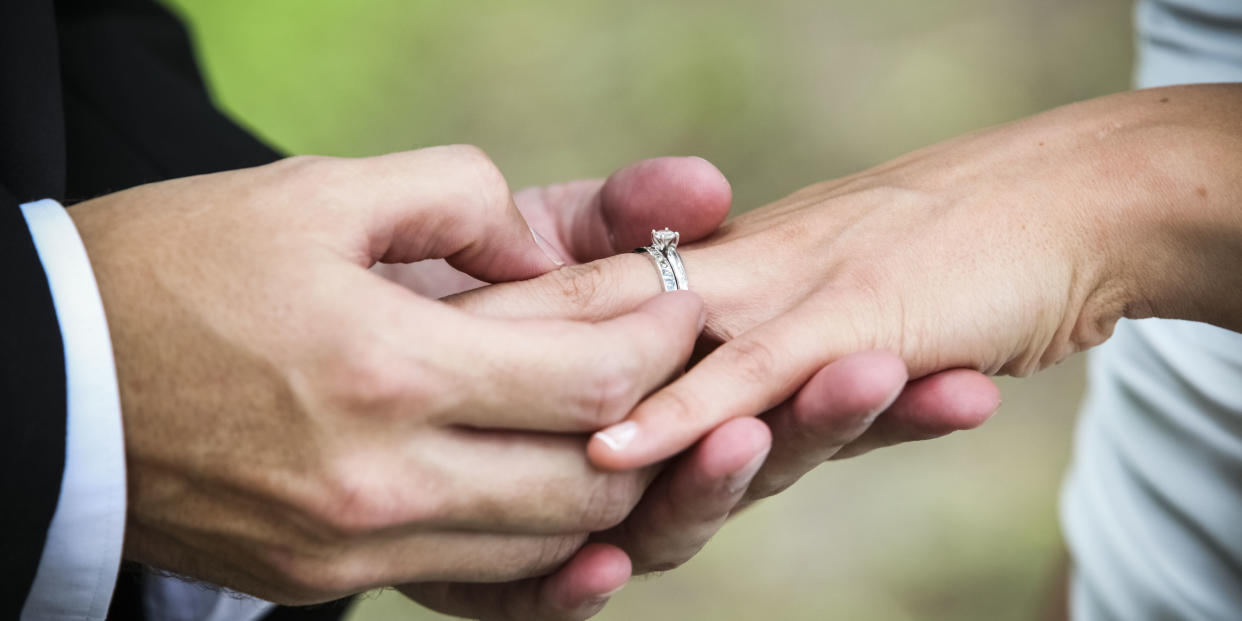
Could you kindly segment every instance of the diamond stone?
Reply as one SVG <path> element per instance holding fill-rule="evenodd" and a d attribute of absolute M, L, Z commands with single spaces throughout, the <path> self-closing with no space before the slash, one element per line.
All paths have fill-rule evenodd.
<path fill-rule="evenodd" d="M 660 230 L 652 230 L 652 237 L 653 245 L 662 249 L 671 246 L 675 248 L 679 241 L 679 233 L 674 232 L 667 228 Z"/>

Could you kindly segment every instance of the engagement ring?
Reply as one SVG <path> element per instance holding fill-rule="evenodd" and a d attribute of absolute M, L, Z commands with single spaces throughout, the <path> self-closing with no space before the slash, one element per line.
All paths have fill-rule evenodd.
<path fill-rule="evenodd" d="M 688 290 L 688 280 L 684 264 L 676 248 L 680 238 L 679 233 L 666 228 L 662 230 L 652 230 L 652 242 L 650 246 L 637 248 L 633 252 L 650 255 L 655 264 L 665 291 Z"/>

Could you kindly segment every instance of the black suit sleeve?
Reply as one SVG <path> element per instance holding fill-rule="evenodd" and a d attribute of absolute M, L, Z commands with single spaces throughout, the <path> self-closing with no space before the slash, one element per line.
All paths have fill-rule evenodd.
<path fill-rule="evenodd" d="M 5 0 L 0 3 L 0 470 L 0 500 L 0 611 L 1 619 L 17 619 L 38 567 L 46 533 L 56 509 L 64 463 L 66 421 L 64 360 L 61 337 L 45 275 L 18 204 L 32 199 L 58 196 L 64 187 L 64 140 L 54 11 L 50 2 L 38 0 Z"/>
<path fill-rule="evenodd" d="M 151 0 L 0 0 L 0 309 L 0 461 L 4 470 L 0 532 L 0 619 L 17 618 L 32 583 L 60 491 L 65 455 L 66 404 L 63 345 L 47 282 L 17 203 L 40 198 L 55 198 L 66 204 L 153 181 L 258 165 L 276 160 L 280 155 L 216 109 L 201 78 L 186 31 L 176 17 Z M 279 608 L 273 619 L 329 619 L 339 617 L 348 600 L 307 610 Z M 122 589 L 113 603 L 117 610 L 141 611 L 138 591 Z"/>
<path fill-rule="evenodd" d="M 162 7 L 146 0 L 3 0 L 0 4 L 0 464 L 0 504 L 0 619 L 17 619 L 38 569 L 47 532 L 56 509 L 65 459 L 66 407 L 65 358 L 59 326 L 44 272 L 18 204 L 33 199 L 54 198 L 67 203 L 151 181 L 266 163 L 278 154 L 234 124 L 213 107 L 198 72 L 186 34 L 180 23 Z"/>
<path fill-rule="evenodd" d="M 278 159 L 278 153 L 216 109 L 200 74 L 187 33 L 181 22 L 164 8 L 145 0 L 61 0 L 57 5 L 67 156 L 67 199 L 70 203 L 149 182 L 265 164 Z"/>
<path fill-rule="evenodd" d="M 4 473 L 0 487 L 0 496 L 6 506 L 0 513 L 0 567 L 3 575 L 0 581 L 0 618 L 17 619 L 38 567 L 46 534 L 57 504 L 65 456 L 65 369 L 61 337 L 45 275 L 16 199 L 0 186 L 0 293 L 0 314 L 0 466 Z"/>

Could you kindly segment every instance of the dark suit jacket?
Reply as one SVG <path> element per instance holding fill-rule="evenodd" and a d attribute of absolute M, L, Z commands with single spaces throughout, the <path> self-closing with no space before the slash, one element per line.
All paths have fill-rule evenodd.
<path fill-rule="evenodd" d="M 47 283 L 18 204 L 52 197 L 66 204 L 152 181 L 256 165 L 275 160 L 279 155 L 236 125 L 214 108 L 197 69 L 185 31 L 174 16 L 148 0 L 0 0 L 0 314 L 0 500 L 6 507 L 0 510 L 0 619 L 17 619 L 37 569 L 46 533 L 56 507 L 65 458 L 66 400 L 62 341 Z M 135 613 L 128 578 L 122 580 L 112 610 L 126 608 L 125 619 Z M 303 618 L 288 610 L 279 612 L 280 618 Z M 323 607 L 311 614 L 323 619 Z"/>

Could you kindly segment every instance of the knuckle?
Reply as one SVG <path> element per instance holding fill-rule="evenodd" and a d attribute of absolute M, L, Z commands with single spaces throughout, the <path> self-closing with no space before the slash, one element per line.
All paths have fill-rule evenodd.
<path fill-rule="evenodd" d="M 627 473 L 607 475 L 596 485 L 587 499 L 587 504 L 582 510 L 582 529 L 592 532 L 606 530 L 618 525 L 628 516 L 640 499 L 642 491 L 634 475 Z"/>
<path fill-rule="evenodd" d="M 603 296 L 608 289 L 606 281 L 606 274 L 599 263 L 587 263 L 578 265 L 563 267 L 552 273 L 550 280 L 555 284 L 556 291 L 569 307 L 581 313 L 603 302 Z"/>
<path fill-rule="evenodd" d="M 342 486 L 331 494 L 320 518 L 333 537 L 339 540 L 354 540 L 394 524 L 386 516 L 390 513 L 390 509 L 377 500 L 377 495 L 366 487 L 355 485 L 350 487 Z"/>
<path fill-rule="evenodd" d="M 444 147 L 453 163 L 465 178 L 463 187 L 470 188 L 474 193 L 476 200 L 471 202 L 477 208 L 489 213 L 507 210 L 511 202 L 510 193 L 506 179 L 501 171 L 484 150 L 476 146 L 463 144 Z"/>
<path fill-rule="evenodd" d="M 435 518 L 445 504 L 430 481 L 422 481 L 417 494 L 403 494 L 386 483 L 384 477 L 374 476 L 379 469 L 366 458 L 349 463 L 339 459 L 324 475 L 313 496 L 300 504 L 307 518 L 316 539 L 329 544 L 355 541 L 382 531 L 429 521 Z"/>
<path fill-rule="evenodd" d="M 736 339 L 714 353 L 723 358 L 722 362 L 730 368 L 739 380 L 749 383 L 764 383 L 770 381 L 776 367 L 776 361 L 775 354 L 769 346 L 755 339 Z"/>
<path fill-rule="evenodd" d="M 354 540 L 390 524 L 386 516 L 390 511 L 381 500 L 381 495 L 377 494 L 373 484 L 354 473 L 352 469 L 337 467 L 334 472 L 328 474 L 322 490 L 316 495 L 318 499 L 307 507 L 307 513 L 317 533 L 323 540 L 333 542 Z"/>
<path fill-rule="evenodd" d="M 893 276 L 882 267 L 882 259 L 878 257 L 868 261 L 859 261 L 860 265 L 856 268 L 852 266 L 850 271 L 837 277 L 840 289 L 847 291 L 853 295 L 867 297 L 869 302 L 878 307 L 883 305 L 879 303 L 886 297 L 886 291 L 893 291 Z"/>
<path fill-rule="evenodd" d="M 341 165 L 348 160 L 342 158 L 313 155 L 298 155 L 281 160 L 271 165 L 275 174 L 274 181 L 276 186 L 280 188 L 286 203 L 300 205 L 299 219 L 305 220 L 314 216 L 335 217 L 355 210 L 353 198 L 345 195 L 346 190 L 354 180 L 352 171 Z"/>
<path fill-rule="evenodd" d="M 670 425 L 675 425 L 682 428 L 693 428 L 701 424 L 701 418 L 706 410 L 696 399 L 682 390 L 678 390 L 676 385 L 660 393 L 660 400 L 658 404 L 659 416 L 662 420 L 667 420 Z"/>
<path fill-rule="evenodd" d="M 593 379 L 585 385 L 590 386 L 583 397 L 583 401 L 577 409 L 582 419 L 581 423 L 588 429 L 597 429 L 618 422 L 627 414 L 635 401 L 638 384 L 636 377 L 637 369 L 627 369 L 615 363 L 608 369 L 597 373 Z"/>
<path fill-rule="evenodd" d="M 494 167 L 490 158 L 482 148 L 472 144 L 453 144 L 435 148 L 450 156 L 455 161 L 468 165 L 490 166 Z"/>
<path fill-rule="evenodd" d="M 300 554 L 288 551 L 268 554 L 265 562 L 276 574 L 278 584 L 275 600 L 284 605 L 310 605 L 332 600 L 356 591 L 361 585 L 358 577 L 349 563 L 341 562 L 335 555 L 322 551 L 316 554 Z"/>
<path fill-rule="evenodd" d="M 498 545 L 494 547 L 487 564 L 473 569 L 479 573 L 473 575 L 472 579 L 484 582 L 504 582 L 545 575 L 557 569 L 577 551 L 586 541 L 588 534 L 583 533 L 542 537 L 538 539 Z"/>
<path fill-rule="evenodd" d="M 324 384 L 328 393 L 327 399 L 334 409 L 348 415 L 365 416 L 383 416 L 401 413 L 427 415 L 433 408 L 433 392 L 422 379 L 422 374 L 410 370 L 398 359 L 390 357 L 373 349 L 350 347 L 342 350 L 332 364 Z"/>
<path fill-rule="evenodd" d="M 571 535 L 551 537 L 546 540 L 526 562 L 526 566 L 522 570 L 523 575 L 544 575 L 554 570 L 563 564 L 582 546 L 588 535 L 583 535 Z"/>

